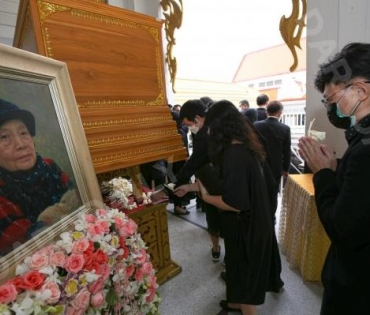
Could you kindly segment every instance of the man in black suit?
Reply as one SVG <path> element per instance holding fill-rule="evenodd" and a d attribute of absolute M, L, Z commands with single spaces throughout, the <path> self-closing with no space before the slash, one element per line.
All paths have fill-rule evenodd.
<path fill-rule="evenodd" d="M 277 198 L 279 190 L 279 185 L 282 175 L 285 179 L 288 175 L 290 163 L 291 153 L 291 134 L 290 127 L 284 124 L 279 121 L 283 111 L 283 105 L 277 101 L 272 101 L 267 106 L 267 113 L 268 117 L 262 121 L 258 121 L 253 124 L 264 139 L 267 147 L 268 163 L 272 172 L 272 174 L 276 181 L 276 199 L 275 212 L 277 207 Z"/>
<path fill-rule="evenodd" d="M 267 117 L 266 107 L 269 101 L 269 99 L 268 95 L 264 94 L 262 94 L 257 97 L 256 101 L 258 108 L 256 109 L 257 113 L 257 121 L 265 120 Z"/>
<path fill-rule="evenodd" d="M 249 102 L 246 100 L 241 100 L 239 103 L 240 112 L 244 114 L 249 119 L 251 123 L 254 123 L 257 119 L 257 113 L 256 109 L 252 108 L 250 108 Z"/>

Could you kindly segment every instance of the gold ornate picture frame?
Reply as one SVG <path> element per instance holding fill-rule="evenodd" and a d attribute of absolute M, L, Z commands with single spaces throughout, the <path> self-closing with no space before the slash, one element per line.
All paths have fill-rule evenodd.
<path fill-rule="evenodd" d="M 0 258 L 0 282 L 14 275 L 14 269 L 17 263 L 33 252 L 49 243 L 72 224 L 80 213 L 88 212 L 99 207 L 103 206 L 102 198 L 81 121 L 66 64 L 61 62 L 12 47 L 0 44 L 0 79 L 4 83 L 0 89 L 0 98 L 6 98 L 10 103 L 24 93 L 24 97 L 28 97 L 30 103 L 35 101 L 43 106 L 35 110 L 36 124 L 36 136 L 45 134 L 45 130 L 39 129 L 37 125 L 37 121 L 46 120 L 47 123 L 56 125 L 55 137 L 60 133 L 64 143 L 64 147 L 57 151 L 65 151 L 66 159 L 71 168 L 71 176 L 74 180 L 80 202 L 78 207 L 71 213 L 62 217 L 59 221 L 22 244 L 18 243 L 13 246 L 13 250 Z M 30 93 L 28 88 L 33 85 L 40 87 L 43 93 Z M 17 87 L 17 91 L 7 91 L 4 86 L 12 87 L 12 85 Z M 45 111 L 49 111 L 53 115 L 41 116 Z M 51 116 L 55 117 L 54 123 Z"/>

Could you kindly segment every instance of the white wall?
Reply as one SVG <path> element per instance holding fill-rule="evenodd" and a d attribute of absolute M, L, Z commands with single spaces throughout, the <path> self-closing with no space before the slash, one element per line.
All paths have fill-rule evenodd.
<path fill-rule="evenodd" d="M 319 92 L 314 89 L 313 81 L 318 68 L 318 64 L 327 60 L 328 56 L 333 54 L 339 50 L 348 43 L 355 41 L 370 42 L 370 4 L 368 0 L 359 0 L 353 1 L 343 0 L 331 1 L 315 0 L 307 0 L 308 4 L 307 27 L 307 104 L 306 108 L 307 116 L 307 121 L 306 128 L 308 128 L 309 122 L 315 118 L 315 122 L 313 126 L 313 130 L 326 131 L 326 138 L 325 143 L 329 144 L 337 154 L 337 157 L 341 157 L 347 146 L 344 136 L 344 132 L 331 126 L 326 116 L 326 110 L 320 101 L 322 97 Z"/>
<path fill-rule="evenodd" d="M 19 0 L 0 0 L 0 42 L 8 45 L 12 46 L 16 22 L 18 8 L 19 4 Z"/>

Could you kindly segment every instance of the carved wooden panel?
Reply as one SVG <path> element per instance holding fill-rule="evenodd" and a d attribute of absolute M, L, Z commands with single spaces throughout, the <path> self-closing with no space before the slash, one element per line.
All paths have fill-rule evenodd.
<path fill-rule="evenodd" d="M 23 0 L 20 5 L 14 44 L 20 48 L 33 50 L 38 53 L 67 63 L 71 80 L 96 173 L 102 173 L 161 159 L 182 160 L 186 158 L 186 152 L 167 105 L 164 75 L 162 41 L 161 31 L 162 23 L 151 17 L 105 4 L 86 1 L 58 0 Z"/>

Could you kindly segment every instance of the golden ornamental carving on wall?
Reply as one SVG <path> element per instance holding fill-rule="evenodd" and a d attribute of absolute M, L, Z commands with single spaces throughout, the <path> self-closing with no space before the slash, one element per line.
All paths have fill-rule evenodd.
<path fill-rule="evenodd" d="M 165 33 L 167 42 L 166 57 L 166 61 L 168 65 L 172 87 L 173 92 L 176 93 L 174 88 L 177 71 L 177 62 L 176 57 L 173 56 L 173 47 L 176 43 L 175 36 L 174 37 L 175 30 L 180 28 L 182 24 L 183 10 L 182 0 L 161 0 L 160 2 L 163 12 L 165 19 Z"/>
<path fill-rule="evenodd" d="M 38 5 L 40 16 L 40 21 L 42 25 L 44 21 L 45 20 L 52 14 L 56 12 L 61 12 L 65 11 L 70 10 L 70 8 L 63 6 L 50 3 L 47 3 L 39 0 L 37 3 L 38 3 Z"/>
<path fill-rule="evenodd" d="M 284 14 L 280 21 L 280 32 L 283 39 L 292 53 L 294 60 L 290 70 L 292 72 L 297 68 L 298 64 L 298 58 L 296 50 L 297 48 L 301 49 L 300 42 L 303 30 L 306 25 L 305 22 L 307 10 L 307 0 L 292 0 L 292 14 L 287 18 Z"/>

